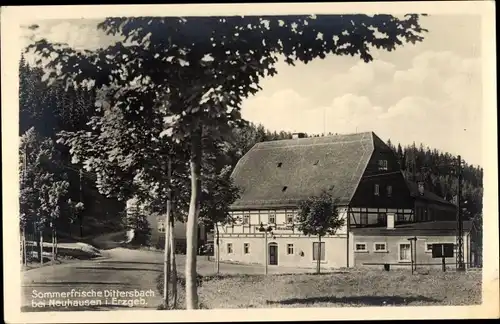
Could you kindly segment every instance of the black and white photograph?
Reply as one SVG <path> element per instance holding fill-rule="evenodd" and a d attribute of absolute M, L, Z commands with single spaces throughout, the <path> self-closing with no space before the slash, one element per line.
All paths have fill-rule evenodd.
<path fill-rule="evenodd" d="M 260 320 L 366 319 L 499 318 L 498 257 L 498 182 L 494 3 L 488 1 L 434 2 L 191 5 L 2 7 L 2 139 L 4 284 L 12 297 L 3 304 L 10 313 L 7 322 L 179 321 L 223 321 Z"/>

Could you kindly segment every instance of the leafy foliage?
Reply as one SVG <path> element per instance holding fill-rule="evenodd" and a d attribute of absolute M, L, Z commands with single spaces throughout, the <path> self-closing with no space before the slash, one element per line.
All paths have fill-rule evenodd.
<path fill-rule="evenodd" d="M 62 81 L 68 89 L 72 85 L 91 87 L 104 91 L 110 108 L 121 112 L 124 120 L 142 120 L 147 123 L 157 119 L 152 117 L 165 107 L 164 125 L 160 135 L 165 136 L 188 151 L 191 171 L 191 189 L 187 230 L 188 244 L 186 263 L 186 287 L 188 308 L 198 308 L 195 279 L 196 275 L 196 245 L 195 228 L 200 210 L 204 135 L 209 134 L 211 141 L 224 141 L 232 132 L 232 128 L 244 125 L 240 112 L 242 100 L 260 89 L 258 85 L 261 78 L 275 75 L 277 71 L 274 66 L 281 54 L 289 65 L 297 60 L 306 63 L 316 58 L 325 58 L 327 54 L 358 56 L 366 62 L 371 61 L 370 46 L 391 51 L 404 43 L 421 41 L 423 30 L 418 23 L 419 15 L 410 14 L 401 19 L 388 15 L 293 16 L 201 17 L 178 18 L 170 17 L 108 18 L 98 26 L 108 34 L 122 34 L 124 41 L 97 51 L 77 51 L 62 44 L 51 44 L 45 40 L 40 40 L 30 47 L 45 60 L 46 77 L 49 82 Z M 120 168 L 134 163 L 128 159 L 119 160 L 109 171 L 113 175 L 119 174 Z"/>
<path fill-rule="evenodd" d="M 134 237 L 131 243 L 134 245 L 143 246 L 150 246 L 151 242 L 151 228 L 148 220 L 145 214 L 138 211 L 134 212 L 134 213 L 127 215 L 127 229 L 134 229 Z"/>
<path fill-rule="evenodd" d="M 67 176 L 54 161 L 57 161 L 57 151 L 54 147 L 54 142 L 50 139 L 44 138 L 37 134 L 34 128 L 30 128 L 21 138 L 20 153 L 21 184 L 20 197 L 20 207 L 21 227 L 25 227 L 29 231 L 33 230 L 42 231 L 47 227 L 57 227 L 63 215 L 68 219 L 72 220 L 75 214 L 83 209 L 82 204 L 76 204 L 72 202 L 68 195 L 69 183 L 67 180 Z"/>
<path fill-rule="evenodd" d="M 95 92 L 84 89 L 69 88 L 67 92 L 61 82 L 55 82 L 48 86 L 43 79 L 43 68 L 29 66 L 22 56 L 19 66 L 20 128 L 20 137 L 32 128 L 38 135 L 47 139 L 56 140 L 60 131 L 71 131 L 88 129 L 87 123 L 92 113 L 95 99 Z M 64 214 L 59 220 L 59 229 L 58 234 L 67 234 L 72 235 L 75 223 L 75 218 L 79 218 L 80 234 L 91 233 L 95 234 L 109 231 L 111 227 L 117 225 L 117 216 L 124 206 L 113 199 L 106 199 L 98 193 L 95 187 L 94 175 L 85 172 L 80 179 L 80 165 L 71 166 L 71 157 L 68 147 L 55 143 L 52 163 L 57 166 L 57 172 L 62 172 L 69 184 L 68 196 L 72 201 L 72 206 L 77 206 L 76 202 L 85 203 L 86 208 L 73 209 Z M 70 219 L 65 217 L 71 215 Z"/>
<path fill-rule="evenodd" d="M 338 212 L 337 205 L 330 190 L 324 190 L 317 196 L 313 196 L 300 202 L 298 214 L 299 222 L 298 229 L 306 235 L 312 235 L 322 237 L 326 235 L 334 235 L 336 231 L 344 225 L 345 219 L 340 217 Z"/>
<path fill-rule="evenodd" d="M 401 19 L 388 15 L 290 16 L 273 16 L 160 18 L 152 17 L 128 18 L 108 18 L 98 26 L 108 34 L 122 34 L 125 41 L 97 51 L 78 51 L 61 44 L 52 44 L 43 39 L 30 46 L 41 56 L 39 63 L 45 58 L 46 77 L 50 82 L 61 80 L 68 87 L 73 85 L 94 86 L 98 89 L 107 88 L 115 99 L 111 104 L 125 110 L 132 101 L 161 102 L 167 104 L 175 118 L 168 129 L 174 138 L 182 141 L 202 124 L 218 126 L 210 127 L 214 136 L 226 134 L 234 126 L 240 124 L 241 118 L 239 110 L 243 98 L 258 91 L 260 78 L 276 74 L 275 64 L 280 53 L 290 65 L 295 59 L 306 63 L 315 58 L 324 58 L 327 54 L 344 55 L 358 55 L 366 62 L 371 61 L 370 46 L 391 51 L 407 42 L 414 43 L 423 40 L 418 14 L 410 14 Z M 156 106 L 144 104 L 142 113 L 146 114 Z"/>

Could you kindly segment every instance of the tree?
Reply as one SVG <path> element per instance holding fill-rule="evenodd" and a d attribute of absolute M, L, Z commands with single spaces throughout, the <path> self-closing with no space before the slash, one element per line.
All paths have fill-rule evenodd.
<path fill-rule="evenodd" d="M 88 128 L 86 124 L 94 110 L 95 92 L 84 89 L 76 90 L 72 88 L 65 90 L 62 82 L 55 82 L 49 86 L 43 82 L 44 69 L 28 65 L 22 56 L 19 66 L 19 114 L 20 120 L 19 131 L 20 137 L 32 127 L 39 136 L 57 140 L 57 135 L 61 130 L 70 131 L 84 130 Z M 58 160 L 53 162 L 57 164 L 67 172 L 67 180 L 70 184 L 69 193 L 73 201 L 86 201 L 86 210 L 78 210 L 79 216 L 80 236 L 83 236 L 83 218 L 95 219 L 96 223 L 89 221 L 87 225 L 92 224 L 89 233 L 106 229 L 106 221 L 116 222 L 116 216 L 123 205 L 109 198 L 103 201 L 103 197 L 97 193 L 93 176 L 86 173 L 80 178 L 81 165 L 71 166 L 71 156 L 67 147 L 55 144 Z M 60 233 L 72 235 L 72 228 L 74 223 L 64 223 L 59 226 Z"/>
<path fill-rule="evenodd" d="M 396 157 L 400 166 L 400 169 L 404 171 L 405 169 L 406 171 L 405 158 L 401 145 L 398 142 L 396 153 Z"/>
<path fill-rule="evenodd" d="M 395 148 L 390 139 L 388 139 L 386 143 L 389 148 L 394 152 L 395 150 Z"/>
<path fill-rule="evenodd" d="M 336 231 L 344 225 L 346 219 L 339 217 L 337 205 L 333 196 L 331 190 L 324 190 L 317 196 L 313 196 L 300 202 L 298 216 L 299 220 L 298 229 L 306 235 L 313 235 L 318 237 L 318 247 L 315 257 L 317 261 L 317 273 L 320 273 L 320 265 L 322 252 L 321 249 L 321 238 L 327 235 L 334 235 Z"/>
<path fill-rule="evenodd" d="M 307 63 L 316 58 L 325 58 L 327 54 L 340 55 L 357 55 L 366 62 L 371 61 L 370 46 L 390 51 L 405 43 L 422 41 L 422 29 L 419 24 L 419 14 L 410 14 L 401 19 L 389 15 L 289 16 L 279 16 L 160 18 L 149 17 L 133 18 L 108 18 L 98 26 L 109 34 L 122 34 L 126 40 L 104 49 L 80 52 L 61 44 L 51 44 L 44 40 L 38 41 L 31 47 L 48 60 L 46 66 L 49 80 L 62 79 L 68 86 L 74 84 L 106 89 L 114 94 L 111 105 L 119 109 L 130 110 L 130 103 L 143 100 L 166 104 L 171 118 L 164 134 L 181 143 L 189 150 L 191 175 L 191 197 L 187 226 L 186 297 L 188 309 L 199 308 L 196 283 L 196 254 L 197 242 L 196 229 L 200 207 L 202 147 L 202 137 L 207 131 L 214 138 L 225 138 L 232 128 L 242 124 L 240 111 L 242 100 L 260 89 L 258 83 L 262 77 L 275 75 L 277 71 L 274 66 L 280 54 L 285 57 L 286 62 L 293 65 L 295 60 Z M 134 111 L 139 115 L 148 115 L 158 105 L 144 105 L 143 109 Z"/>
<path fill-rule="evenodd" d="M 173 228 L 175 219 L 185 221 L 189 204 L 189 193 L 184 189 L 189 188 L 189 172 L 186 153 L 183 148 L 167 138 L 161 136 L 164 115 L 160 109 L 149 115 L 147 120 L 138 118 L 132 114 L 111 108 L 106 101 L 107 96 L 103 93 L 99 98 L 98 105 L 100 109 L 89 121 L 92 131 L 62 132 L 60 142 L 70 147 L 73 155 L 73 162 L 82 163 L 87 170 L 97 173 L 97 185 L 101 193 L 109 197 L 117 197 L 123 201 L 133 197 L 150 212 L 165 212 L 166 205 L 165 232 L 165 301 L 168 304 L 168 289 L 171 282 L 174 308 L 176 303 L 176 276 Z M 204 183 L 202 195 L 203 207 L 202 222 L 212 224 L 228 216 L 228 205 L 234 201 L 233 195 L 236 190 L 232 184 L 230 177 L 230 159 L 227 154 L 228 146 L 226 142 L 212 140 L 211 136 L 204 136 L 203 145 L 206 152 L 202 165 Z"/>
<path fill-rule="evenodd" d="M 55 161 L 58 160 L 55 144 L 51 139 L 42 137 L 32 127 L 21 137 L 20 146 L 20 166 L 21 172 L 20 187 L 20 225 L 23 232 L 31 232 L 38 237 L 37 241 L 39 246 L 39 261 L 43 260 L 41 243 L 45 229 L 50 229 L 53 245 L 53 258 L 55 258 L 55 238 L 58 226 L 62 221 L 71 220 L 75 211 L 79 211 L 84 208 L 81 203 L 73 203 L 68 193 L 69 185 L 66 174 Z"/>
<path fill-rule="evenodd" d="M 138 246 L 148 246 L 152 243 L 150 242 L 151 234 L 151 228 L 146 216 L 143 212 L 139 210 L 135 210 L 135 211 L 127 216 L 127 229 L 130 229 L 134 230 L 134 236 L 132 244 Z"/>

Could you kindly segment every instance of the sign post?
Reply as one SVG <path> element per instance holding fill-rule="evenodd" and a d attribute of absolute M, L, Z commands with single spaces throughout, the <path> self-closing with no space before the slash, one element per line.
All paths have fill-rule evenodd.
<path fill-rule="evenodd" d="M 267 239 L 268 233 L 269 231 L 272 235 L 272 228 L 273 227 L 269 226 L 266 228 L 264 227 L 262 223 L 261 222 L 259 229 L 258 227 L 259 232 L 263 232 L 264 233 L 265 243 L 265 247 L 264 245 L 265 251 L 265 275 L 269 274 L 268 273 L 268 261 L 269 263 L 268 256 L 268 248 Z"/>
<path fill-rule="evenodd" d="M 410 241 L 410 247 L 411 263 L 411 267 L 412 275 L 416 269 L 417 261 L 417 252 L 416 245 L 417 237 L 412 237 L 407 239 Z"/>
<path fill-rule="evenodd" d="M 441 258 L 442 260 L 442 268 L 443 272 L 446 272 L 446 263 L 445 258 L 452 258 L 454 255 L 454 244 L 452 243 L 446 243 L 442 244 L 432 244 L 432 258 Z"/>

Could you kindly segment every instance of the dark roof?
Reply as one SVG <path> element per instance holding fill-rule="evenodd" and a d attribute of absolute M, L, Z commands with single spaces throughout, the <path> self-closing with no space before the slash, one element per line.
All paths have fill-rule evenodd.
<path fill-rule="evenodd" d="M 368 227 L 352 228 L 351 230 L 355 235 L 366 236 L 397 236 L 402 235 L 415 236 L 424 235 L 429 236 L 452 235 L 456 235 L 457 229 L 457 222 L 453 221 L 431 221 L 429 222 L 424 222 L 396 225 L 394 229 L 388 229 L 385 227 Z M 472 221 L 463 221 L 463 229 L 465 234 L 470 231 L 472 227 Z"/>
<path fill-rule="evenodd" d="M 298 202 L 333 186 L 333 195 L 342 204 L 348 204 L 354 193 L 365 170 L 374 149 L 373 138 L 377 136 L 370 132 L 354 134 L 292 139 L 258 143 L 240 159 L 233 172 L 232 176 L 236 185 L 242 190 L 240 198 L 230 207 L 234 209 L 282 208 L 296 206 Z"/>
<path fill-rule="evenodd" d="M 418 189 L 418 184 L 414 182 L 410 181 L 407 180 L 407 184 L 410 191 L 410 195 L 415 198 L 419 199 L 423 199 L 434 202 L 452 206 L 456 207 L 456 205 L 451 202 L 448 201 L 434 193 L 430 191 L 424 189 L 424 193 L 425 194 L 421 195 Z"/>

